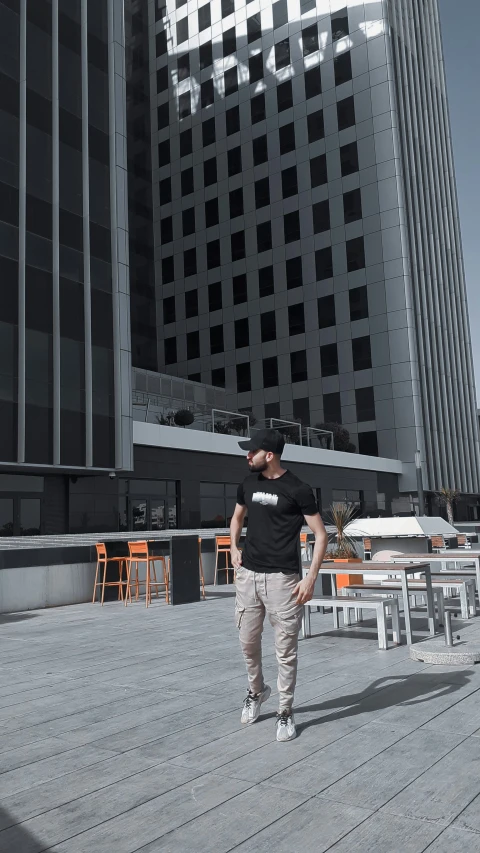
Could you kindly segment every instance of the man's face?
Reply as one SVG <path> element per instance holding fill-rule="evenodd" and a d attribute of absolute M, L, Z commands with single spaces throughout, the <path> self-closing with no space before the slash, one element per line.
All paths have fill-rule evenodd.
<path fill-rule="evenodd" d="M 268 467 L 268 463 L 272 455 L 272 454 L 263 450 L 254 450 L 248 452 L 247 457 L 248 464 L 251 472 L 259 473 L 264 471 Z"/>

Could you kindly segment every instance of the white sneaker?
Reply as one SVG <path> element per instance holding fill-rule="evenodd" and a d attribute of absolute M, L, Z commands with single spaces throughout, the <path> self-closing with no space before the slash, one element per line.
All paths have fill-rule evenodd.
<path fill-rule="evenodd" d="M 294 716 L 292 711 L 286 709 L 281 712 L 277 713 L 276 736 L 277 741 L 282 742 L 293 740 L 296 736 L 296 729 Z"/>
<path fill-rule="evenodd" d="M 259 718 L 262 703 L 268 699 L 271 693 L 271 688 L 266 684 L 260 693 L 254 694 L 249 690 L 243 704 L 241 719 L 241 724 L 253 724 Z"/>

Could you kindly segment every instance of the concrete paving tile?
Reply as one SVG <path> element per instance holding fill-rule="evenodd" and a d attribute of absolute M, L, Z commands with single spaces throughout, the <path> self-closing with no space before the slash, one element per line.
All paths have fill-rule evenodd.
<path fill-rule="evenodd" d="M 55 846 L 55 853 L 91 853 L 97 851 L 104 853 L 132 853 L 199 816 L 226 802 L 241 793 L 249 787 L 248 783 L 211 774 L 207 774 L 132 809 L 125 809 L 122 814 Z"/>
<path fill-rule="evenodd" d="M 480 833 L 480 793 L 468 805 L 456 818 L 453 822 L 452 826 L 478 833 Z"/>
<path fill-rule="evenodd" d="M 410 734 L 323 791 L 321 795 L 333 800 L 373 809 L 379 808 L 438 761 L 463 739 L 463 736 L 452 735 L 448 743 L 433 733 L 423 731 Z"/>
<path fill-rule="evenodd" d="M 473 734 L 478 728 L 479 718 L 480 689 L 458 702 L 452 707 L 438 715 L 423 726 L 424 729 L 447 732 L 452 731 L 469 735 Z"/>
<path fill-rule="evenodd" d="M 234 848 L 236 853 L 295 853 L 300 850 L 304 853 L 324 853 L 342 837 L 368 818 L 372 813 L 368 810 L 329 802 L 315 798 L 307 801 Z M 169 839 L 165 839 L 167 845 Z"/>
<path fill-rule="evenodd" d="M 421 819 L 444 821 L 450 824 L 480 793 L 480 739 L 468 738 L 454 748 L 431 768 L 426 771 L 390 801 L 384 808 L 388 812 Z M 430 732 L 433 736 L 448 746 L 450 745 L 450 734 Z M 480 810 L 479 808 L 478 826 L 480 829 Z M 425 728 L 417 733 L 420 737 Z"/>
<path fill-rule="evenodd" d="M 437 824 L 414 820 L 392 815 L 382 812 L 377 812 L 351 831 L 344 835 L 342 839 L 329 848 L 329 853 L 374 853 L 417 853 L 423 853 L 427 848 L 430 853 L 429 844 L 442 832 L 442 827 Z M 449 851 L 459 850 L 463 849 L 454 847 Z"/>
<path fill-rule="evenodd" d="M 143 848 L 142 853 L 153 853 L 160 850 L 164 853 L 183 853 L 190 850 L 196 853 L 226 853 L 249 837 L 254 835 L 286 815 L 290 816 L 308 797 L 294 794 L 286 798 L 278 791 L 262 784 L 244 792 L 197 818 L 163 838 L 155 841 Z"/>
<path fill-rule="evenodd" d="M 7 772 L 0 774 L 0 798 L 29 788 L 44 781 L 65 775 L 73 771 L 99 762 L 112 757 L 112 753 L 97 747 L 93 748 L 86 746 L 62 752 L 52 757 L 37 761 Z"/>
<path fill-rule="evenodd" d="M 480 835 L 476 833 L 461 830 L 454 826 L 444 829 L 443 831 L 432 844 L 425 849 L 425 853 L 453 853 L 453 851 L 458 851 L 462 853 L 480 853 Z"/>

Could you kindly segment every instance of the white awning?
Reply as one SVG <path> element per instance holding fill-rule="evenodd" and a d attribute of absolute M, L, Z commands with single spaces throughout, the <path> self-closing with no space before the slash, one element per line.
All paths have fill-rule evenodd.
<path fill-rule="evenodd" d="M 404 517 L 374 518 L 360 518 L 353 521 L 347 526 L 345 531 L 349 536 L 356 537 L 379 538 L 410 537 L 428 537 L 434 535 L 455 536 L 459 532 L 441 517 L 428 517 L 406 516 Z"/>

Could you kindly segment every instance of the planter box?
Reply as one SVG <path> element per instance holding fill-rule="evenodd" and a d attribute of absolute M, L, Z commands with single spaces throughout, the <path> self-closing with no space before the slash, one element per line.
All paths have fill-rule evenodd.
<path fill-rule="evenodd" d="M 343 588 L 352 584 L 363 584 L 363 575 L 351 574 L 336 574 L 336 581 L 337 591 Z M 334 558 L 334 563 L 341 563 L 362 562 L 361 558 L 348 559 Z"/>

